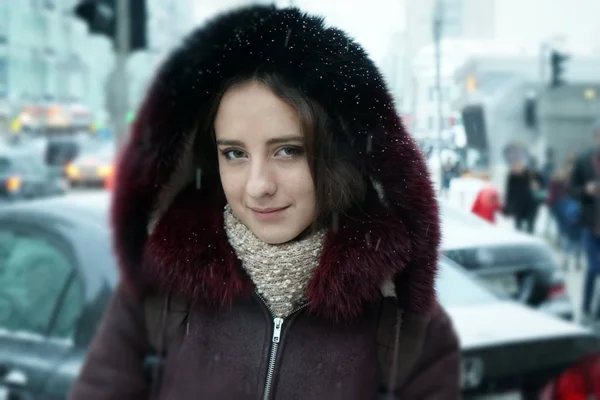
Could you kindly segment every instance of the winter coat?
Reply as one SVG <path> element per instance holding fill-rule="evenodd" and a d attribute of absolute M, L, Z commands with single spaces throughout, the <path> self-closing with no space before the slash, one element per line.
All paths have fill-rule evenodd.
<path fill-rule="evenodd" d="M 540 200 L 536 198 L 534 191 L 532 187 L 535 181 L 541 189 L 543 184 L 543 180 L 539 174 L 528 169 L 519 174 L 510 173 L 508 179 L 506 192 L 505 209 L 507 214 L 519 218 L 529 218 L 535 216 L 540 204 Z"/>
<path fill-rule="evenodd" d="M 548 196 L 547 203 L 549 207 L 553 209 L 563 200 L 568 196 L 569 192 L 568 187 L 568 183 L 563 179 L 552 179 L 549 184 L 548 191 Z"/>
<path fill-rule="evenodd" d="M 587 193 L 585 189 L 586 185 L 590 182 L 600 182 L 600 158 L 595 151 L 588 151 L 579 156 L 575 164 L 570 180 L 570 195 L 581 204 L 580 220 L 582 225 L 597 232 L 600 236 L 600 213 L 598 209 L 600 203 L 597 196 L 593 196 Z"/>
<path fill-rule="evenodd" d="M 436 300 L 434 286 L 440 237 L 438 208 L 426 164 L 414 140 L 405 132 L 381 75 L 364 50 L 340 30 L 325 27 L 323 21 L 294 9 L 279 10 L 270 6 L 254 6 L 222 15 L 191 34 L 162 66 L 139 111 L 129 139 L 119 159 L 113 195 L 112 222 L 122 281 L 110 304 L 70 398 L 74 400 L 147 399 L 149 387 L 142 364 L 150 352 L 149 339 L 153 334 L 161 337 L 162 368 L 155 378 L 159 399 L 375 399 L 382 386 L 398 383 L 397 399 L 459 399 L 459 344 L 451 322 Z M 198 181 L 191 159 L 194 128 L 208 118 L 208 106 L 223 82 L 238 74 L 250 74 L 259 68 L 274 69 L 335 116 L 335 128 L 343 133 L 361 161 L 371 182 L 373 196 L 368 196 L 359 215 L 340 215 L 337 226 L 328 232 L 319 263 L 307 291 L 308 304 L 277 325 L 229 245 L 223 225 L 223 199 L 216 187 Z M 183 315 L 173 335 L 146 331 L 144 308 L 149 298 L 156 298 Z M 392 306 L 393 316 L 382 322 L 384 308 Z M 381 366 L 378 354 L 389 361 Z"/>

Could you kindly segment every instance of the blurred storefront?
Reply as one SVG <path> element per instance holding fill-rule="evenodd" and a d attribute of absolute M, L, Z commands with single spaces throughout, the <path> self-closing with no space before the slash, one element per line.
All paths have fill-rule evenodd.
<path fill-rule="evenodd" d="M 88 132 L 93 121 L 93 117 L 89 109 L 83 105 L 79 104 L 70 104 L 66 105 L 52 104 L 47 105 L 26 105 L 21 108 L 12 122 L 12 130 L 28 132 L 44 135 L 55 134 L 71 134 L 84 131 Z"/>

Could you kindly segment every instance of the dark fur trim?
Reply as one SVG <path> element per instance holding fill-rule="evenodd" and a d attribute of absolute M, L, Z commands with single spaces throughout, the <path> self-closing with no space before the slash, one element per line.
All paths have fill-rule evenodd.
<path fill-rule="evenodd" d="M 434 302 L 434 286 L 440 234 L 437 203 L 422 154 L 403 127 L 380 73 L 361 47 L 339 30 L 325 27 L 322 20 L 291 9 L 278 10 L 268 6 L 253 6 L 222 15 L 190 35 L 183 45 L 172 54 L 161 68 L 142 105 L 119 163 L 112 212 L 115 245 L 124 279 L 131 287 L 142 292 L 150 288 L 172 291 L 194 302 L 211 306 L 224 306 L 253 289 L 226 241 L 222 225 L 222 207 L 213 194 L 203 194 L 192 189 L 181 193 L 165 213 L 149 238 L 147 229 L 160 194 L 169 183 L 181 157 L 186 142 L 224 80 L 260 69 L 275 70 L 342 120 L 350 141 L 383 200 L 371 199 L 362 207 L 370 222 L 340 217 L 339 227 L 329 233 L 322 258 L 308 291 L 312 311 L 334 320 L 350 320 L 359 315 L 364 305 L 377 297 L 382 280 L 394 277 L 401 306 L 418 314 L 428 313 Z"/>

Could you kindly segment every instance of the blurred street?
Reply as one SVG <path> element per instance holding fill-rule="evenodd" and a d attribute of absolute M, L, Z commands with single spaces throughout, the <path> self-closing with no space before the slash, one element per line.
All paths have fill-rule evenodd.
<path fill-rule="evenodd" d="M 380 388 L 394 390 L 398 397 L 479 400 L 545 400 L 600 399 L 600 322 L 593 319 L 600 297 L 591 300 L 591 278 L 600 268 L 600 0 L 369 0 L 348 4 L 339 0 L 62 0 L 0 1 L 0 400 L 53 400 L 109 397 L 170 397 L 281 398 L 348 398 Z M 133 302 L 124 287 L 145 295 Z M 408 338 L 409 350 L 398 348 Z"/>

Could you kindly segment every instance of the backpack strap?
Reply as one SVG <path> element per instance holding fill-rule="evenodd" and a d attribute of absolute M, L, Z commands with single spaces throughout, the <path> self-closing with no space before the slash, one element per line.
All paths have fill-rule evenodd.
<path fill-rule="evenodd" d="M 150 296 L 144 299 L 144 312 L 146 327 L 146 333 L 151 352 L 145 357 L 143 367 L 145 376 L 150 388 L 149 400 L 157 397 L 160 391 L 160 384 L 163 370 L 164 362 L 168 349 L 169 345 L 175 336 L 179 328 L 187 321 L 188 313 L 188 304 L 184 301 L 168 296 Z"/>
<path fill-rule="evenodd" d="M 164 356 L 170 342 L 173 338 L 180 326 L 187 320 L 188 314 L 188 303 L 180 299 L 162 295 L 163 296 L 150 296 L 144 299 L 144 311 L 147 337 L 152 351 L 159 355 Z"/>
<path fill-rule="evenodd" d="M 381 372 L 382 380 L 381 386 L 388 397 L 393 398 L 400 388 L 405 384 L 414 368 L 422 352 L 428 320 L 427 318 L 413 316 L 400 309 L 395 298 L 384 297 L 382 301 L 377 336 L 377 351 L 379 367 Z"/>

